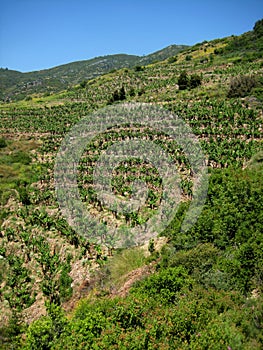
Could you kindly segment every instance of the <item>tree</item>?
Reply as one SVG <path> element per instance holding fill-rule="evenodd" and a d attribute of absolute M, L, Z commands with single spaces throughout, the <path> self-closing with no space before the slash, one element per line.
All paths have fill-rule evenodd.
<path fill-rule="evenodd" d="M 178 79 L 179 90 L 186 90 L 188 87 L 189 83 L 189 79 L 188 75 L 186 71 L 182 71 Z"/>
<path fill-rule="evenodd" d="M 126 96 L 125 90 L 123 86 L 122 86 L 120 90 L 119 91 L 119 99 L 120 101 L 125 100 Z"/>
<path fill-rule="evenodd" d="M 109 101 L 109 105 L 110 104 L 117 101 L 122 101 L 126 99 L 126 93 L 124 87 L 122 86 L 119 90 L 115 90 L 112 95 Z"/>
<path fill-rule="evenodd" d="M 240 75 L 236 77 L 235 77 L 231 80 L 229 89 L 228 93 L 228 97 L 242 97 L 246 96 L 251 92 L 252 88 L 256 87 L 257 85 L 257 79 L 253 76 L 244 75 Z"/>
<path fill-rule="evenodd" d="M 144 67 L 138 65 L 136 66 L 135 66 L 134 70 L 137 72 L 143 71 L 144 69 Z"/>
<path fill-rule="evenodd" d="M 197 87 L 197 86 L 201 85 L 202 79 L 202 78 L 200 75 L 196 74 L 194 74 L 189 77 L 186 71 L 182 71 L 178 79 L 178 83 L 180 91 L 181 90 L 192 89 Z"/>
<path fill-rule="evenodd" d="M 202 77 L 201 76 L 197 74 L 193 74 L 193 76 L 192 74 L 190 78 L 189 85 L 190 89 L 195 88 L 198 86 L 200 86 L 202 81 Z"/>
<path fill-rule="evenodd" d="M 87 85 L 87 80 L 86 82 L 85 80 L 81 82 L 80 85 L 81 88 L 85 88 Z"/>

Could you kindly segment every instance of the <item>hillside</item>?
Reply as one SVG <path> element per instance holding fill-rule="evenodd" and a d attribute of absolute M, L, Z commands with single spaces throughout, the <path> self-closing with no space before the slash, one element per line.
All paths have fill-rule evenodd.
<path fill-rule="evenodd" d="M 0 264 L 0 306 L 2 311 L 0 321 L 0 349 L 161 349 L 258 350 L 262 348 L 263 306 L 263 199 L 262 136 L 263 114 L 263 19 L 248 33 L 197 44 L 173 55 L 170 49 L 165 60 L 162 50 L 154 55 L 150 64 L 140 61 L 80 83 L 74 80 L 76 85 L 48 96 L 33 94 L 29 99 L 0 103 L 0 201 L 1 205 Z M 106 243 L 108 229 L 112 227 L 125 231 L 146 223 L 157 213 L 164 197 L 165 184 L 157 168 L 138 157 L 121 160 L 114 169 L 111 182 L 112 191 L 120 200 L 134 199 L 134 183 L 139 180 L 146 184 L 148 194 L 142 206 L 133 211 L 121 212 L 105 204 L 99 196 L 93 180 L 99 157 L 110 147 L 127 140 L 153 143 L 169 154 L 176 168 L 181 197 L 172 220 L 155 239 L 147 240 L 142 247 L 117 249 L 114 245 L 94 243 L 91 238 L 96 228 L 86 225 L 88 238 L 77 233 L 62 215 L 54 185 L 58 155 L 61 144 L 64 151 L 72 128 L 86 116 L 96 131 L 98 116 L 104 116 L 108 126 L 107 112 L 136 108 L 146 103 L 147 108 L 159 108 L 169 114 L 177 115 L 188 125 L 200 144 L 205 157 L 209 183 L 203 209 L 197 221 L 186 232 L 181 229 L 194 198 L 196 179 L 196 164 L 189 161 L 189 155 L 180 143 L 160 128 L 146 127 L 140 120 L 128 119 L 121 125 L 114 125 L 99 133 L 83 149 L 77 166 L 77 182 L 80 199 L 93 218 L 102 224 L 101 241 Z M 10 72 L 16 80 L 22 72 Z M 60 74 L 68 69 L 68 65 L 60 67 Z M 83 68 L 81 62 L 76 64 L 76 71 Z M 78 218 L 78 206 L 72 215 Z"/>
<path fill-rule="evenodd" d="M 0 71 L 0 100 L 19 100 L 25 98 L 29 95 L 42 93 L 47 95 L 51 93 L 62 91 L 72 86 L 106 73 L 113 70 L 117 70 L 124 67 L 132 67 L 138 65 L 146 65 L 158 60 L 158 61 L 163 60 L 178 53 L 188 47 L 185 45 L 170 45 L 170 46 L 156 52 L 143 57 L 132 55 L 120 54 L 97 57 L 92 59 L 69 63 L 49 69 L 32 72 L 24 73 L 1 68 Z"/>

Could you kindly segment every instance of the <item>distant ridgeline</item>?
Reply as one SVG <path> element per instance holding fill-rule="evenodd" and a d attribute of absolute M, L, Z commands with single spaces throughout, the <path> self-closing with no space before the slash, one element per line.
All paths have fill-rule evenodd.
<path fill-rule="evenodd" d="M 146 65 L 154 62 L 164 60 L 174 55 L 189 47 L 186 45 L 171 45 L 163 49 L 148 55 L 144 56 L 129 55 L 125 54 L 108 55 L 91 59 L 69 63 L 52 68 L 38 71 L 24 73 L 6 68 L 0 68 L 0 100 L 5 101 L 16 100 L 20 100 L 32 94 L 43 94 L 47 95 L 64 90 L 70 87 L 94 78 L 109 72 L 123 68 L 128 68 L 141 65 Z"/>

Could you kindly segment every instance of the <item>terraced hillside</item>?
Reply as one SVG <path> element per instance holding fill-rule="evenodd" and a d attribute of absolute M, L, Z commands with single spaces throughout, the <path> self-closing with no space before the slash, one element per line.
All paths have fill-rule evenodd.
<path fill-rule="evenodd" d="M 24 73 L 3 68 L 0 69 L 0 99 L 4 101 L 21 100 L 33 94 L 38 95 L 47 95 L 61 91 L 80 83 L 84 86 L 86 81 L 103 74 L 125 67 L 132 67 L 138 65 L 151 63 L 158 60 L 163 60 L 178 53 L 189 46 L 183 45 L 171 45 L 166 48 L 142 57 L 134 55 L 120 54 L 110 55 L 97 57 L 92 59 L 69 63 L 52 68 L 38 71 Z"/>
<path fill-rule="evenodd" d="M 33 95 L 25 100 L 1 103 L 0 175 L 1 225 L 0 263 L 2 348 L 35 349 L 172 349 L 259 349 L 263 346 L 262 329 L 263 325 L 262 292 L 263 262 L 262 211 L 262 162 L 263 40 L 261 19 L 253 30 L 239 37 L 231 37 L 198 44 L 164 60 L 147 65 L 143 62 L 133 67 L 128 67 L 88 80 L 65 91 L 44 96 Z M 182 200 L 172 221 L 161 234 L 166 238 L 151 240 L 143 248 L 117 249 L 93 243 L 76 233 L 63 217 L 58 207 L 54 185 L 54 165 L 61 142 L 74 125 L 84 117 L 106 107 L 111 108 L 136 102 L 158 106 L 179 116 L 189 125 L 201 144 L 205 156 L 209 174 L 209 187 L 204 208 L 198 220 L 189 231 L 182 233 L 181 226 L 193 197 L 194 175 L 186 155 L 176 142 L 166 135 L 153 129 L 127 123 L 124 127 L 110 129 L 85 148 L 78 166 L 78 182 L 81 198 L 92 215 L 106 226 L 125 227 L 131 228 L 145 223 L 157 211 L 162 199 L 163 184 L 156 168 L 138 159 L 123 161 L 114 171 L 113 192 L 122 199 L 130 199 L 133 193 L 132 184 L 137 178 L 143 180 L 148 186 L 148 197 L 141 209 L 122 215 L 106 207 L 97 196 L 93 183 L 94 168 L 101 153 L 117 141 L 141 139 L 154 142 L 171 155 L 178 171 Z"/>

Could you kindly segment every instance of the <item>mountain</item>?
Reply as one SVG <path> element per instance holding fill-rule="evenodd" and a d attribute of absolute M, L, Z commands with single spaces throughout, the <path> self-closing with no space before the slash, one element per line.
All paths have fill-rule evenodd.
<path fill-rule="evenodd" d="M 138 63 L 145 65 L 150 64 L 156 61 L 162 61 L 170 57 L 174 56 L 180 52 L 188 48 L 190 46 L 184 45 L 171 45 L 167 47 L 165 47 L 165 48 L 148 55 L 143 57 L 139 59 Z"/>
<path fill-rule="evenodd" d="M 117 70 L 125 67 L 129 68 L 138 65 L 146 65 L 155 61 L 159 61 L 175 55 L 189 46 L 184 45 L 171 45 L 163 49 L 142 57 L 134 55 L 120 54 L 102 56 L 91 59 L 69 63 L 48 69 L 31 72 L 23 73 L 17 71 L 0 68 L 0 100 L 17 100 L 22 99 L 29 95 L 36 93 L 45 93 L 47 94 L 61 91 L 80 83 L 94 78 L 114 70 Z"/>

